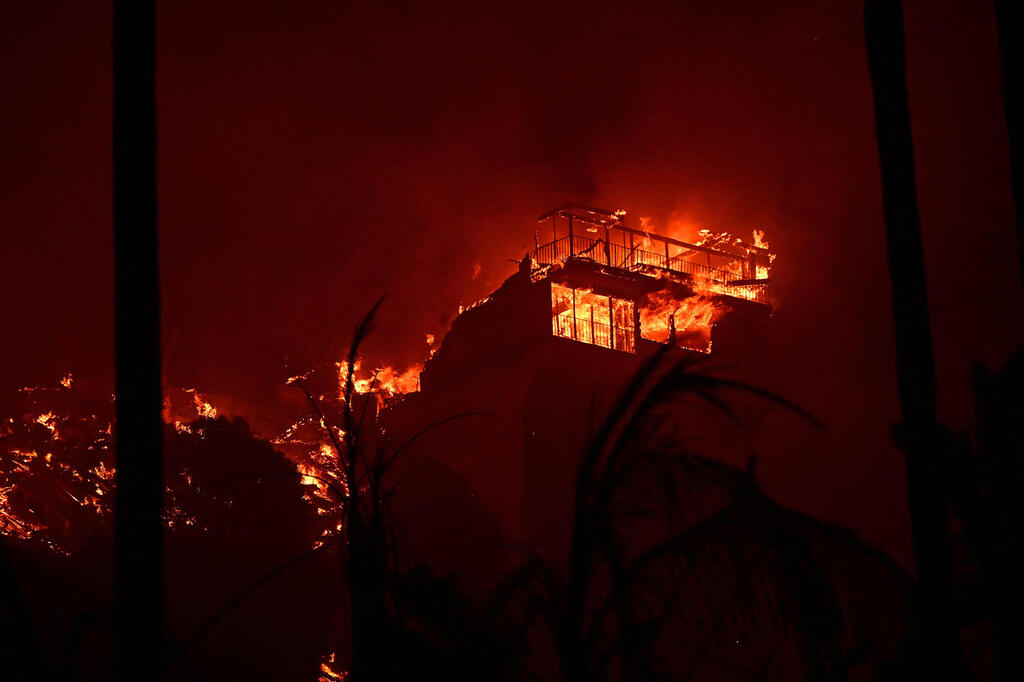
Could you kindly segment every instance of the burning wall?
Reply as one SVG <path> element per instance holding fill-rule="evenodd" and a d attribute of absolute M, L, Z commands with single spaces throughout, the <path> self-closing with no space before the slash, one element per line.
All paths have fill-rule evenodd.
<path fill-rule="evenodd" d="M 730 310 L 729 306 L 719 298 L 703 294 L 680 298 L 673 294 L 671 290 L 666 289 L 646 295 L 639 308 L 641 336 L 646 339 L 660 343 L 674 343 L 682 348 L 710 354 L 712 346 L 712 328 Z"/>

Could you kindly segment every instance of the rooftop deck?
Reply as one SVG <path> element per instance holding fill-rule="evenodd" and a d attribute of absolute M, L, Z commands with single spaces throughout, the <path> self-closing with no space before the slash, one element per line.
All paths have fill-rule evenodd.
<path fill-rule="evenodd" d="M 551 222 L 552 241 L 542 244 L 538 238 L 533 255 L 536 265 L 541 266 L 562 262 L 572 258 L 591 260 L 602 265 L 657 276 L 658 271 L 681 275 L 690 280 L 694 289 L 700 292 L 725 295 L 770 306 L 768 274 L 772 258 L 771 251 L 744 243 L 717 248 L 688 243 L 673 238 L 627 227 L 623 221 L 624 214 L 577 206 L 563 206 L 539 217 L 538 222 Z"/>

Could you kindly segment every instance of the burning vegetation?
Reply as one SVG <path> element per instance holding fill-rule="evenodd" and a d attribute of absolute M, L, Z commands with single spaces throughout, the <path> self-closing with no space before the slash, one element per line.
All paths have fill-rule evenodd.
<path fill-rule="evenodd" d="M 80 401 L 72 375 L 68 374 L 52 387 L 23 387 L 13 397 L 5 422 L 0 428 L 0 445 L 4 456 L 0 463 L 0 533 L 22 540 L 38 540 L 56 552 L 65 552 L 77 529 L 88 526 L 97 517 L 106 517 L 110 514 L 114 471 L 112 452 L 111 417 L 112 405 L 110 401 Z"/>
<path fill-rule="evenodd" d="M 69 552 L 77 532 L 97 520 L 104 522 L 111 517 L 114 475 L 113 395 L 80 389 L 70 372 L 52 386 L 24 387 L 8 400 L 6 417 L 0 431 L 0 534 L 22 540 L 40 542 L 58 554 Z M 291 460 L 304 491 L 302 496 L 322 519 L 320 538 L 338 532 L 337 501 L 329 495 L 326 484 L 337 456 L 331 446 L 324 419 L 307 415 L 285 426 L 275 428 L 268 440 Z M 226 416 L 199 390 L 167 387 L 164 396 L 163 421 L 178 434 L 204 439 L 211 422 Z M 354 396 L 376 410 L 418 388 L 419 364 L 401 372 L 387 365 L 367 375 L 356 361 L 353 374 Z M 334 388 L 317 396 L 326 404 L 336 407 L 342 405 L 348 365 L 339 361 L 326 368 L 288 379 L 285 385 L 293 387 L 304 380 L 319 388 Z M 167 527 L 196 525 L 199 521 L 174 502 L 182 492 L 167 484 L 164 520 Z M 200 493 L 188 471 L 175 472 L 175 480 Z"/>

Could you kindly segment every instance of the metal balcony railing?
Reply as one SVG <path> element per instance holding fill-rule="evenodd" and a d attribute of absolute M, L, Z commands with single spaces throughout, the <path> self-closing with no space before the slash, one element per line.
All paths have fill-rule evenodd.
<path fill-rule="evenodd" d="M 687 275 L 694 280 L 695 288 L 768 305 L 770 301 L 767 283 L 757 283 L 741 282 L 741 276 L 736 273 L 695 262 L 682 257 L 672 257 L 666 252 L 652 252 L 636 246 L 632 248 L 598 239 L 580 235 L 563 236 L 535 249 L 534 258 L 539 265 L 547 265 L 573 258 L 588 259 L 606 266 L 630 270 L 652 267 Z"/>
<path fill-rule="evenodd" d="M 633 329 L 624 327 L 610 325 L 590 319 L 575 319 L 570 315 L 564 315 L 553 316 L 554 328 L 554 335 L 560 337 L 607 348 L 631 353 L 635 353 L 635 333 Z"/>

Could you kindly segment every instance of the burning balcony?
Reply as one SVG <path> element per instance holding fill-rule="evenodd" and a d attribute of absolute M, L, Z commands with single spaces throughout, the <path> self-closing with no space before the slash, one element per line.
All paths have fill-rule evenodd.
<path fill-rule="evenodd" d="M 635 352 L 635 328 L 634 301 L 599 295 L 590 290 L 568 287 L 552 282 L 551 289 L 553 332 L 555 336 L 631 353 Z"/>
<path fill-rule="evenodd" d="M 627 227 L 624 221 L 625 211 L 612 212 L 577 206 L 563 206 L 541 216 L 537 222 L 550 223 L 552 240 L 542 245 L 538 233 L 533 254 L 534 264 L 541 267 L 576 259 L 588 260 L 608 267 L 651 275 L 674 274 L 689 281 L 697 292 L 708 294 L 718 294 L 770 306 L 768 277 L 774 254 L 761 244 L 755 232 L 755 244 L 746 244 L 731 235 L 706 235 L 702 242 L 693 244 L 651 232 Z"/>
<path fill-rule="evenodd" d="M 748 244 L 730 234 L 702 234 L 702 241 L 693 244 L 646 230 L 631 229 L 624 224 L 625 212 L 611 212 L 577 206 L 564 206 L 541 216 L 538 221 L 551 224 L 551 241 L 541 245 L 538 233 L 531 259 L 531 278 L 536 282 L 550 278 L 553 335 L 614 350 L 636 353 L 637 337 L 659 343 L 671 343 L 690 350 L 711 352 L 711 329 L 727 313 L 744 304 L 769 309 L 769 272 L 774 256 L 763 242 L 763 233 L 754 233 L 754 244 Z"/>

